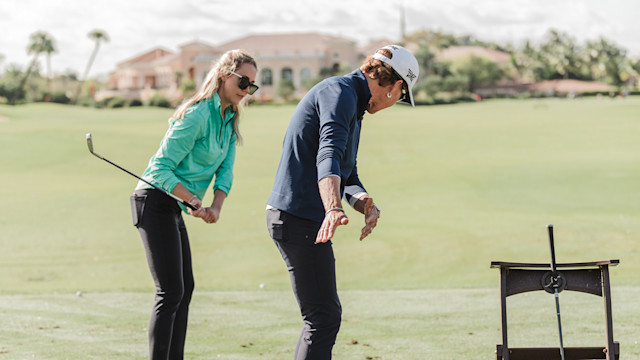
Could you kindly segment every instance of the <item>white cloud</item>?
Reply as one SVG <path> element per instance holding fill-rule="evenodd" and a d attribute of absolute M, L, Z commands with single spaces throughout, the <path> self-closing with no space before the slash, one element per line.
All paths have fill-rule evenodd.
<path fill-rule="evenodd" d="M 67 69 L 83 72 L 94 45 L 86 35 L 95 28 L 105 30 L 110 38 L 110 42 L 103 44 L 91 74 L 111 72 L 118 63 L 156 46 L 177 50 L 179 45 L 198 38 L 215 45 L 250 34 L 265 32 L 312 31 L 344 36 L 363 43 L 369 40 L 382 38 L 397 39 L 400 34 L 399 19 L 401 2 L 406 8 L 407 32 L 423 29 L 439 30 L 459 35 L 468 34 L 484 40 L 518 44 L 525 39 L 538 41 L 551 27 L 566 32 L 582 43 L 604 37 L 627 49 L 631 55 L 640 56 L 640 22 L 636 20 L 640 10 L 640 2 L 633 0 L 564 0 L 455 0 L 447 2 L 432 0 L 354 0 L 300 0 L 296 1 L 274 0 L 245 0 L 238 2 L 215 0 L 101 0 L 83 1 L 53 0 L 0 1 L 0 53 L 6 58 L 0 66 L 15 63 L 26 66 L 30 59 L 26 52 L 30 34 L 40 30 L 49 32 L 57 41 L 58 53 L 51 58 L 54 71 L 61 72 Z"/>

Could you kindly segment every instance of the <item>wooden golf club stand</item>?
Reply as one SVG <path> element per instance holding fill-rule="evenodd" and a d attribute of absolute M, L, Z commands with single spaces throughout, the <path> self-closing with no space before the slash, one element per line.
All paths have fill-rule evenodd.
<path fill-rule="evenodd" d="M 565 360 L 602 359 L 612 360 L 619 359 L 619 343 L 613 340 L 612 312 L 609 275 L 609 266 L 619 265 L 619 260 L 607 260 L 603 261 L 580 263 L 560 263 L 556 264 L 559 276 L 559 291 L 565 290 L 582 292 L 603 297 L 605 308 L 606 346 L 600 347 L 564 347 Z M 554 295 L 554 289 L 550 287 L 551 269 L 550 264 L 528 263 L 491 262 L 491 268 L 500 268 L 500 274 L 501 320 L 502 344 L 497 344 L 496 355 L 497 360 L 561 360 L 560 347 L 540 348 L 512 348 L 508 347 L 507 316 L 507 296 L 533 291 L 544 290 Z"/>

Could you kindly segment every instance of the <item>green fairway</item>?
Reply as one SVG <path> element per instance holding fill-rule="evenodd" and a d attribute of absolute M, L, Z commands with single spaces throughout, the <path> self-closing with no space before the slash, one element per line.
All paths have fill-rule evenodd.
<path fill-rule="evenodd" d="M 343 307 L 343 323 L 334 348 L 334 358 L 359 360 L 374 359 L 403 360 L 439 359 L 446 360 L 475 359 L 495 359 L 495 345 L 500 342 L 498 300 L 497 291 L 488 289 L 466 290 L 444 290 L 344 291 L 341 296 Z M 81 297 L 70 294 L 16 295 L 0 296 L 0 314 L 3 320 L 0 330 L 0 359 L 143 359 L 147 356 L 146 329 L 153 294 L 127 292 L 88 293 Z M 302 325 L 293 295 L 287 291 L 200 292 L 196 291 L 190 315 L 190 326 L 185 352 L 186 359 L 280 360 L 293 358 L 294 345 Z M 509 298 L 510 320 L 509 342 L 512 347 L 558 347 L 558 335 L 553 297 L 545 293 L 530 293 Z M 563 292 L 561 296 L 564 346 L 604 346 L 605 341 L 602 303 L 599 298 L 583 294 Z M 640 320 L 640 308 L 636 299 L 640 296 L 639 288 L 619 287 L 614 290 L 614 336 L 621 344 L 621 359 L 640 359 L 637 324 Z"/>
<path fill-rule="evenodd" d="M 615 336 L 621 343 L 623 359 L 640 359 L 637 298 L 640 293 L 640 190 L 640 97 L 623 99 L 511 100 L 412 108 L 400 105 L 364 119 L 358 162 L 360 178 L 383 212 L 377 228 L 364 242 L 358 241 L 362 218 L 349 210 L 350 224 L 339 229 L 334 241 L 339 286 L 345 304 L 343 325 L 335 353 L 337 359 L 491 359 L 499 334 L 498 270 L 488 268 L 491 261 L 549 262 L 546 224 L 554 224 L 557 262 L 580 262 L 620 258 L 620 265 L 611 269 Z M 3 206 L 0 212 L 0 300 L 1 306 L 0 359 L 49 358 L 55 359 L 108 358 L 144 358 L 146 339 L 144 329 L 151 306 L 153 287 L 139 237 L 131 222 L 128 198 L 137 180 L 89 154 L 84 135 L 91 131 L 96 152 L 140 175 L 164 134 L 172 110 L 143 108 L 103 110 L 47 104 L 34 104 L 14 107 L 0 105 L 0 194 Z M 245 144 L 238 148 L 234 184 L 217 225 L 186 218 L 193 254 L 196 289 L 188 346 L 189 358 L 289 359 L 301 324 L 284 264 L 266 231 L 264 210 L 280 155 L 280 146 L 293 106 L 252 106 L 247 109 L 240 124 Z M 542 325 L 530 319 L 523 326 L 549 336 L 544 342 L 556 347 L 553 297 L 543 294 L 551 320 Z M 601 312 L 585 324 L 586 332 L 600 331 Z M 579 296 L 573 308 L 588 309 Z M 50 358 L 35 352 L 35 348 L 49 349 Z M 69 350 L 78 345 L 84 353 Z M 533 293 L 519 301 L 536 298 Z M 596 310 L 603 311 L 596 297 Z"/>

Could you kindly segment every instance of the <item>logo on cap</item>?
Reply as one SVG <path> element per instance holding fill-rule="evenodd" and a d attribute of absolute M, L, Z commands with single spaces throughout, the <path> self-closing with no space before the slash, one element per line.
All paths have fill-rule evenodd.
<path fill-rule="evenodd" d="M 413 81 L 416 77 L 416 76 L 412 71 L 411 69 L 408 69 L 408 72 L 406 76 L 409 80 L 410 78 L 411 83 L 413 83 Z"/>

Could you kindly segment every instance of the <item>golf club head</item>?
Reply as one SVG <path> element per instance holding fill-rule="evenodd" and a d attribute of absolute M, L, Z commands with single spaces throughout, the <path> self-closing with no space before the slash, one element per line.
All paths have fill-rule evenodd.
<path fill-rule="evenodd" d="M 92 140 L 92 136 L 91 133 L 87 133 L 86 136 L 87 145 L 91 153 L 94 153 Z"/>
<path fill-rule="evenodd" d="M 100 158 L 102 158 L 99 154 L 95 153 L 94 150 L 93 145 L 91 132 L 86 134 L 87 145 L 90 152 L 94 155 Z"/>

